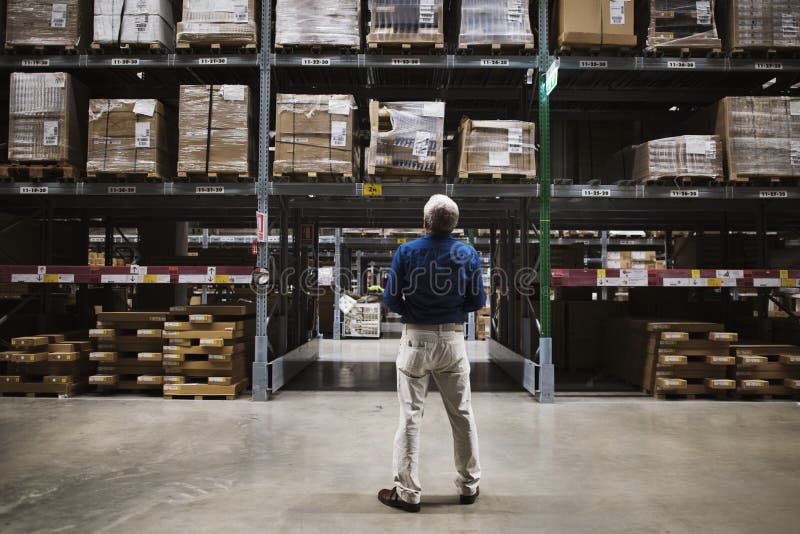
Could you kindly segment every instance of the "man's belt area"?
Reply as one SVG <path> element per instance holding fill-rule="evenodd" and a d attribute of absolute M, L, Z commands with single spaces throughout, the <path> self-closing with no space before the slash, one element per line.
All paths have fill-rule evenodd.
<path fill-rule="evenodd" d="M 432 324 L 405 324 L 404 327 L 408 330 L 436 332 L 464 332 L 464 325 L 460 323 L 447 323 L 445 324 L 440 324 L 436 325 Z"/>

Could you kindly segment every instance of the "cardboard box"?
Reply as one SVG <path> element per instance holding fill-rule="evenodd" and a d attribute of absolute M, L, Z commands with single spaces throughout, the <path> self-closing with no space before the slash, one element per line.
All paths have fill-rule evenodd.
<path fill-rule="evenodd" d="M 649 141 L 634 147 L 633 179 L 639 181 L 657 180 L 665 178 L 682 177 L 705 177 L 715 180 L 721 180 L 723 176 L 723 154 L 720 136 L 692 135 L 686 135 Z"/>
<path fill-rule="evenodd" d="M 630 256 L 632 261 L 649 262 L 654 262 L 656 259 L 656 251 L 631 251 Z"/>
<path fill-rule="evenodd" d="M 146 174 L 152 177 L 164 178 L 170 176 L 167 132 L 163 105 L 156 100 L 110 99 L 92 99 L 89 104 L 89 123 L 87 173 L 123 173 Z"/>
<path fill-rule="evenodd" d="M 125 44 L 140 45 L 158 44 L 168 49 L 173 49 L 175 42 L 175 25 L 172 0 L 138 0 L 134 2 L 123 0 L 94 0 L 94 33 L 93 42 L 105 45 Z"/>
<path fill-rule="evenodd" d="M 247 176 L 251 176 L 249 119 L 250 115 L 250 94 L 249 87 L 240 85 L 194 85 L 180 87 L 179 120 L 179 128 L 178 173 L 236 173 Z"/>
<path fill-rule="evenodd" d="M 9 113 L 9 129 L 8 160 L 14 162 L 45 162 L 68 163 L 82 168 L 85 155 L 85 130 L 88 101 L 85 88 L 67 73 L 28 73 L 16 72 L 11 74 Z"/>
<path fill-rule="evenodd" d="M 367 43 L 371 46 L 381 43 L 404 44 L 422 44 L 443 45 L 444 41 L 443 28 L 443 0 L 369 0 L 370 19 Z"/>
<path fill-rule="evenodd" d="M 298 45 L 338 46 L 360 48 L 360 10 L 361 4 L 360 0 L 277 0 L 275 11 L 275 46 Z"/>
<path fill-rule="evenodd" d="M 209 45 L 213 44 L 228 45 L 256 45 L 258 29 L 255 18 L 255 0 L 183 0 L 182 21 L 177 24 L 177 45 Z"/>
<path fill-rule="evenodd" d="M 460 47 L 465 47 L 473 45 L 512 44 L 528 45 L 532 48 L 534 44 L 534 39 L 531 28 L 529 8 L 529 2 L 521 0 L 509 0 L 501 2 L 488 2 L 484 0 L 461 0 L 460 27 L 458 42 Z"/>
<path fill-rule="evenodd" d="M 459 131 L 459 153 L 458 178 L 465 179 L 472 175 L 490 175 L 495 174 L 521 176 L 527 179 L 536 179 L 535 140 L 535 124 L 529 122 L 511 121 L 474 121 L 466 117 L 462 119 Z"/>
<path fill-rule="evenodd" d="M 87 16 L 88 0 L 8 0 L 7 9 L 6 46 L 39 46 L 76 47 L 82 44 L 83 37 L 90 22 Z"/>
<path fill-rule="evenodd" d="M 558 0 L 559 15 L 558 46 L 597 47 L 632 47 L 637 45 L 637 38 L 634 32 L 634 2 L 630 0 Z"/>
<path fill-rule="evenodd" d="M 354 150 L 355 124 L 355 99 L 350 95 L 310 95 L 278 94 L 276 98 L 276 126 L 274 174 L 317 173 L 344 174 L 352 177 L 358 168 L 357 150 Z"/>
<path fill-rule="evenodd" d="M 646 7 L 649 19 L 646 46 L 650 50 L 662 48 L 720 49 L 722 45 L 717 32 L 715 16 L 715 0 L 709 0 L 690 1 L 684 0 L 648 0 Z"/>
<path fill-rule="evenodd" d="M 743 49 L 741 50 L 771 48 L 790 49 L 800 47 L 800 14 L 798 14 L 798 2 L 794 0 L 730 0 L 727 11 L 727 23 L 728 27 L 727 46 L 729 50 Z"/>

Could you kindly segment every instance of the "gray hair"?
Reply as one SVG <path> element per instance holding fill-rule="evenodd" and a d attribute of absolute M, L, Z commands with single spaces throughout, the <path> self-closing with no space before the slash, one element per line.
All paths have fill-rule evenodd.
<path fill-rule="evenodd" d="M 446 195 L 436 194 L 431 197 L 424 207 L 424 222 L 426 227 L 430 232 L 437 233 L 449 233 L 453 231 L 458 224 L 459 214 L 459 209 L 456 203 Z"/>

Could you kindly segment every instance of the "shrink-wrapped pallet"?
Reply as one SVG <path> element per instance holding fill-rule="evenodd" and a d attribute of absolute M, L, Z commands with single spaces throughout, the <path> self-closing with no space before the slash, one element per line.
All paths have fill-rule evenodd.
<path fill-rule="evenodd" d="M 649 21 L 647 39 L 647 49 L 672 48 L 721 49 L 721 43 L 717 31 L 715 17 L 715 0 L 649 0 Z"/>
<path fill-rule="evenodd" d="M 197 86 L 181 86 L 179 108 L 179 135 L 178 174 L 191 174 L 226 173 L 248 175 L 250 171 L 249 158 L 250 135 L 249 130 L 249 87 L 241 85 L 201 85 Z"/>
<path fill-rule="evenodd" d="M 157 44 L 171 49 L 174 45 L 175 39 L 175 26 L 172 0 L 138 0 L 134 1 L 122 0 L 94 0 L 94 33 L 93 42 L 104 45 L 127 44 L 146 45 Z"/>
<path fill-rule="evenodd" d="M 351 95 L 310 95 L 278 94 L 276 98 L 276 128 L 274 174 L 315 173 L 339 174 L 353 176 L 355 156 L 353 142 L 354 138 L 355 100 Z"/>
<path fill-rule="evenodd" d="M 276 20 L 276 32 L 275 43 L 282 46 L 293 45 L 360 47 L 360 0 L 277 0 L 275 16 Z"/>
<path fill-rule="evenodd" d="M 163 105 L 156 100 L 144 99 L 92 99 L 89 105 L 89 125 L 87 171 L 89 175 L 101 173 L 145 174 L 149 176 L 162 178 L 168 175 L 168 143 Z"/>
<path fill-rule="evenodd" d="M 207 45 L 218 44 L 223 46 L 230 45 L 255 45 L 257 41 L 257 25 L 255 21 L 255 0 L 183 0 L 182 21 L 177 24 L 177 45 Z"/>
<path fill-rule="evenodd" d="M 531 28 L 528 2 L 524 0 L 502 0 L 498 2 L 488 2 L 484 0 L 462 0 L 459 40 L 459 46 L 505 44 L 534 45 L 534 40 Z"/>
<path fill-rule="evenodd" d="M 536 178 L 535 147 L 535 125 L 529 122 L 511 121 L 474 121 L 464 117 L 461 123 L 459 134 L 459 155 L 458 178 L 467 179 L 472 175 L 491 175 L 520 176 L 526 179 Z"/>
<path fill-rule="evenodd" d="M 82 166 L 84 155 L 85 124 L 87 112 L 87 101 L 84 88 L 67 73 L 12 73 L 10 86 L 8 158 L 13 162 L 51 162 L 68 163 L 78 166 Z"/>
<path fill-rule="evenodd" d="M 389 103 L 370 101 L 370 117 L 371 135 L 370 146 L 367 153 L 367 166 L 369 175 L 413 173 L 441 176 L 443 171 L 442 153 L 445 107 L 444 102 L 395 102 Z"/>
<path fill-rule="evenodd" d="M 75 47 L 82 44 L 81 39 L 84 34 L 85 26 L 89 25 L 89 20 L 85 20 L 87 12 L 88 0 L 8 0 L 6 30 L 6 46 L 40 46 Z"/>
<path fill-rule="evenodd" d="M 800 98 L 784 97 L 726 97 L 719 102 L 716 109 L 716 120 L 715 131 L 722 139 L 725 151 L 729 179 L 756 177 L 800 177 Z"/>
<path fill-rule="evenodd" d="M 800 47 L 800 0 L 731 0 L 728 9 L 728 48 L 732 50 L 742 49 L 787 48 L 793 48 Z"/>
<path fill-rule="evenodd" d="M 374 46 L 379 43 L 400 44 L 422 44 L 443 45 L 443 0 L 370 0 L 369 5 L 371 18 L 370 23 L 370 30 L 367 36 L 367 43 Z"/>
<path fill-rule="evenodd" d="M 675 137 L 652 140 L 634 147 L 633 179 L 637 181 L 659 180 L 663 178 L 704 177 L 715 180 L 721 180 L 723 175 L 723 158 L 721 141 L 719 136 L 704 135 L 686 135 Z"/>

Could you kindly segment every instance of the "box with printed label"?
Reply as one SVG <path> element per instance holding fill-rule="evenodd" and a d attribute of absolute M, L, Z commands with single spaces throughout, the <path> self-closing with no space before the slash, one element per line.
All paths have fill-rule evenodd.
<path fill-rule="evenodd" d="M 170 175 L 168 143 L 163 104 L 156 100 L 112 99 L 92 99 L 89 104 L 89 125 L 87 171 L 89 175 L 102 173 L 145 174 L 150 177 L 163 178 Z"/>
<path fill-rule="evenodd" d="M 383 43 L 399 45 L 408 44 L 421 44 L 443 46 L 444 41 L 443 26 L 443 0 L 369 0 L 369 6 L 370 18 L 367 42 L 371 48 Z"/>
<path fill-rule="evenodd" d="M 515 176 L 530 180 L 536 178 L 535 140 L 535 124 L 530 122 L 510 121 L 474 121 L 466 117 L 462 119 L 459 131 L 459 152 L 458 179 L 467 179 L 472 175 L 488 175 Z"/>
<path fill-rule="evenodd" d="M 276 98 L 276 116 L 275 159 L 273 169 L 274 175 L 304 173 L 312 173 L 354 176 L 354 170 L 358 170 L 358 147 L 354 147 L 355 101 L 351 95 L 312 95 L 278 94 Z"/>
<path fill-rule="evenodd" d="M 558 0 L 558 46 L 597 47 L 634 47 L 637 43 L 637 38 L 634 32 L 634 2 L 630 0 Z"/>
<path fill-rule="evenodd" d="M 336 46 L 360 48 L 361 37 L 360 28 L 360 0 L 277 0 L 275 11 L 275 40 L 276 48 L 292 45 L 305 46 L 313 45 L 320 46 Z"/>
<path fill-rule="evenodd" d="M 74 48 L 85 44 L 87 32 L 91 26 L 89 0 L 7 0 L 6 47 L 34 46 Z"/>
<path fill-rule="evenodd" d="M 255 46 L 257 41 L 257 30 L 255 6 L 255 0 L 183 0 L 182 21 L 177 24 L 177 44 L 179 48 L 195 45 L 214 45 L 229 46 L 233 45 L 250 46 Z"/>
<path fill-rule="evenodd" d="M 102 45 L 157 45 L 170 49 L 174 48 L 175 40 L 175 25 L 174 8 L 172 0 L 94 0 L 94 29 L 93 42 Z"/>
<path fill-rule="evenodd" d="M 800 4 L 795 0 L 731 0 L 725 4 L 727 11 L 726 17 L 728 30 L 727 43 L 727 48 L 732 51 L 775 49 L 795 49 L 800 47 Z"/>
<path fill-rule="evenodd" d="M 637 181 L 645 181 L 658 180 L 666 178 L 701 177 L 717 181 L 721 181 L 723 177 L 723 154 L 720 136 L 688 135 L 682 136 L 653 140 L 634 147 L 633 179 Z"/>
<path fill-rule="evenodd" d="M 715 17 L 715 0 L 648 0 L 646 8 L 649 19 L 646 46 L 648 50 L 684 48 L 699 50 L 721 50 L 722 44 L 717 31 Z"/>
<path fill-rule="evenodd" d="M 85 88 L 69 74 L 57 72 L 53 73 L 18 73 L 11 73 L 9 112 L 9 130 L 8 159 L 13 162 L 48 162 L 67 163 L 82 168 L 85 155 L 85 130 L 88 100 Z"/>

